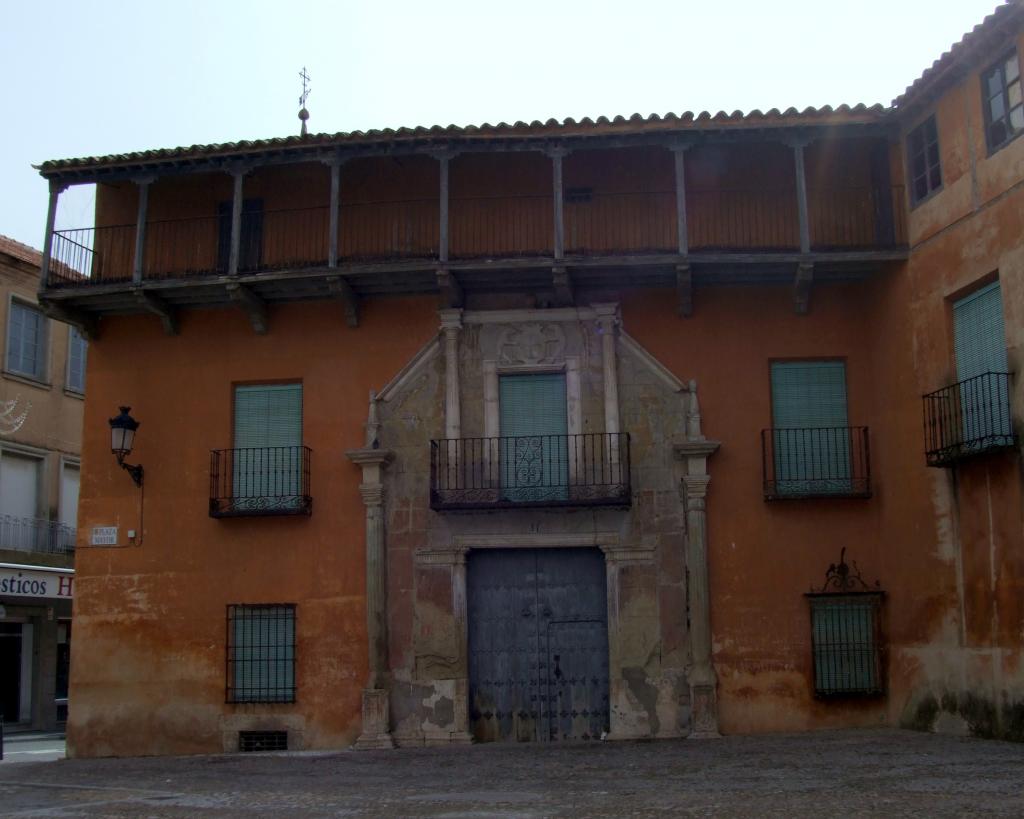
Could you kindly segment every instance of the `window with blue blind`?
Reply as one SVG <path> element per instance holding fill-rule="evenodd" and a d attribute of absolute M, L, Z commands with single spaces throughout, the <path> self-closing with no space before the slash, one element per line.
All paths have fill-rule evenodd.
<path fill-rule="evenodd" d="M 501 375 L 499 382 L 502 491 L 506 499 L 522 502 L 546 500 L 565 500 L 568 496 L 569 471 L 568 467 L 566 378 L 564 373 Z"/>
<path fill-rule="evenodd" d="M 228 668 L 227 701 L 258 703 L 295 702 L 295 679 L 296 647 L 295 636 L 295 604 L 276 604 L 272 605 L 229 605 L 228 610 L 228 633 L 227 662 Z"/>
<path fill-rule="evenodd" d="M 232 470 L 235 497 L 273 499 L 277 506 L 301 503 L 302 465 L 302 384 L 236 385 L 234 400 L 234 457 Z"/>
<path fill-rule="evenodd" d="M 39 380 L 44 380 L 46 376 L 46 340 L 47 320 L 41 311 L 34 307 L 12 299 L 9 306 L 6 346 L 6 369 L 10 372 L 15 373 Z"/>
<path fill-rule="evenodd" d="M 773 362 L 771 366 L 772 434 L 772 454 L 776 495 L 820 495 L 849 493 L 852 487 L 850 430 L 848 422 L 845 363 L 841 361 L 800 361 L 796 362 Z"/>
<path fill-rule="evenodd" d="M 955 302 L 953 306 L 954 340 L 963 442 L 967 445 L 985 446 L 994 439 L 1013 435 L 1009 396 L 1008 362 L 1000 284 L 996 281 Z"/>
<path fill-rule="evenodd" d="M 75 327 L 70 327 L 69 332 L 67 388 L 76 392 L 84 393 L 85 385 L 85 373 L 87 354 L 87 342 Z"/>

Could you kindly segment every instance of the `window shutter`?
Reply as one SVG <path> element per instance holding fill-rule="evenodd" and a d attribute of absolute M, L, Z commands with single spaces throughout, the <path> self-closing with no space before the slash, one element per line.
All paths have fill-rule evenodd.
<path fill-rule="evenodd" d="M 820 694 L 869 693 L 881 690 L 878 672 L 878 653 L 875 638 L 875 620 L 877 608 L 873 600 L 843 597 L 836 600 L 820 600 L 812 605 L 812 617 L 816 692 Z"/>
<path fill-rule="evenodd" d="M 958 380 L 962 381 L 989 372 L 1008 372 L 1008 364 L 1000 286 L 998 280 L 954 303 L 954 340 Z"/>
<path fill-rule="evenodd" d="M 773 460 L 776 494 L 783 495 L 846 493 L 851 490 L 851 452 L 848 428 L 845 364 L 840 361 L 809 361 L 805 362 L 774 362 L 771 367 L 772 410 L 773 414 Z"/>
<path fill-rule="evenodd" d="M 267 385 L 237 386 L 235 392 L 235 425 L 234 448 L 271 447 L 289 447 L 302 445 L 302 384 L 275 384 Z"/>
<path fill-rule="evenodd" d="M 534 435 L 565 435 L 567 431 L 566 379 L 563 373 L 500 376 L 500 417 L 501 435 L 505 437 Z"/>
<path fill-rule="evenodd" d="M 812 361 L 808 362 L 776 362 L 772 364 L 771 371 L 773 426 L 778 428 L 848 427 L 845 364 L 840 361 Z"/>
<path fill-rule="evenodd" d="M 71 327 L 69 331 L 69 342 L 68 387 L 84 393 L 85 381 L 85 372 L 87 344 L 76 328 Z"/>
<path fill-rule="evenodd" d="M 502 482 L 504 499 L 519 502 L 566 499 L 568 492 L 568 457 L 566 380 L 563 373 L 501 376 L 499 385 Z"/>

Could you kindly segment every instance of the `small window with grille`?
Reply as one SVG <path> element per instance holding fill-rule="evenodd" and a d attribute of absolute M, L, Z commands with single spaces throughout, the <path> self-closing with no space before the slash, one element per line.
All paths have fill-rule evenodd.
<path fill-rule="evenodd" d="M 229 605 L 227 609 L 227 675 L 226 700 L 232 703 L 290 703 L 296 700 L 295 669 L 295 604 L 268 604 L 264 605 Z"/>
<path fill-rule="evenodd" d="M 880 626 L 880 613 L 883 596 L 882 592 L 856 592 L 846 593 L 827 592 L 807 594 L 810 605 L 815 695 L 819 697 L 854 696 L 870 696 L 883 694 L 882 645 Z"/>

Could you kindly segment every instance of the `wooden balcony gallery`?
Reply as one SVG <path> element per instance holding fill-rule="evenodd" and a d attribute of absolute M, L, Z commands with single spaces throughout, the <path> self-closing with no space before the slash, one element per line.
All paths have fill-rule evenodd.
<path fill-rule="evenodd" d="M 103 314 L 153 311 L 175 332 L 177 308 L 236 303 L 248 311 L 258 333 L 266 331 L 268 302 L 332 297 L 342 301 L 350 324 L 357 324 L 359 299 L 393 293 L 440 293 L 445 304 L 460 305 L 466 293 L 500 290 L 544 292 L 552 303 L 572 303 L 575 289 L 675 285 L 683 315 L 689 312 L 693 283 L 726 281 L 795 282 L 797 310 L 806 310 L 810 281 L 859 278 L 907 255 L 902 172 L 886 111 L 862 107 L 800 112 L 541 123 L 310 136 L 47 163 L 40 168 L 51 184 L 43 296 L 50 309 L 92 331 Z M 58 196 L 68 185 L 98 183 L 96 225 L 54 231 Z"/>

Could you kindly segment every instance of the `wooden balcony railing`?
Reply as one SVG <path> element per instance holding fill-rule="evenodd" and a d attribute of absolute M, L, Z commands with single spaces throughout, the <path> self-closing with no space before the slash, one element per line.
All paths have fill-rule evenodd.
<path fill-rule="evenodd" d="M 675 192 L 666 190 L 592 194 L 588 189 L 569 189 L 563 205 L 565 252 L 568 258 L 625 256 L 649 253 L 673 254 L 678 250 Z M 799 250 L 799 226 L 795 189 L 742 189 L 686 190 L 688 248 L 694 252 L 768 253 Z M 449 258 L 456 260 L 551 256 L 554 252 L 553 202 L 549 195 L 452 198 L 449 210 Z M 411 259 L 436 261 L 440 252 L 439 202 L 434 198 L 340 204 L 338 223 L 338 256 L 341 263 Z M 905 245 L 906 231 L 902 187 L 886 191 L 866 188 L 815 188 L 808 190 L 809 231 L 812 251 L 888 249 Z M 330 241 L 330 207 L 243 212 L 239 240 L 238 273 L 327 267 Z M 146 281 L 228 273 L 230 250 L 230 217 L 223 215 L 146 222 L 141 275 Z M 54 231 L 47 287 L 130 282 L 135 272 L 136 225 Z"/>
<path fill-rule="evenodd" d="M 431 440 L 431 508 L 438 510 L 461 510 L 542 506 L 630 506 L 631 500 L 629 435 L 625 433 L 590 433 L 570 435 L 544 435 Z"/>

